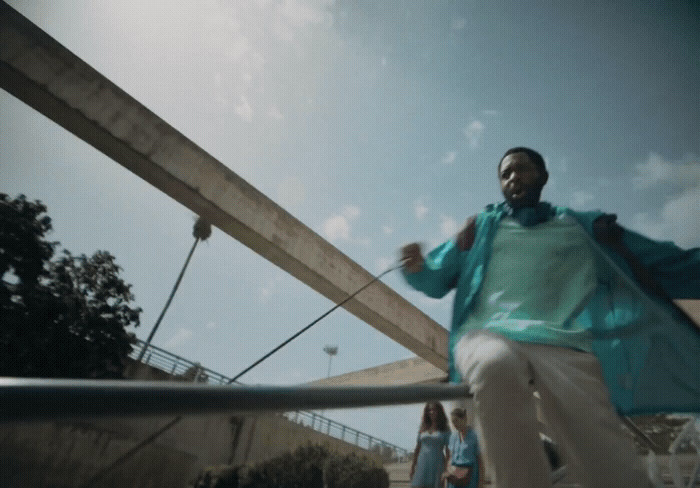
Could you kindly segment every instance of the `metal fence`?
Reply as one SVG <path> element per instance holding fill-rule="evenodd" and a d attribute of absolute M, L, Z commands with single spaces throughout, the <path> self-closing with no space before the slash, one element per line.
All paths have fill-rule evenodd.
<path fill-rule="evenodd" d="M 287 419 L 315 430 L 365 449 L 378 452 L 383 458 L 399 461 L 404 461 L 410 456 L 410 452 L 406 449 L 359 431 L 314 412 L 304 411 L 296 411 L 283 413 Z M 142 362 L 155 368 L 173 375 L 185 377 L 194 382 L 221 385 L 229 384 L 230 378 L 204 367 L 199 363 L 192 361 L 152 345 L 146 345 L 145 341 L 138 340 L 129 357 L 137 360 L 143 348 L 147 346 Z"/>

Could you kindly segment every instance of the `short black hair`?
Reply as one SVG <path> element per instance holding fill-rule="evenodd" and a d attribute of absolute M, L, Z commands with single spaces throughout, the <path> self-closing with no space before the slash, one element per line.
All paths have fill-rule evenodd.
<path fill-rule="evenodd" d="M 500 169 L 501 164 L 503 160 L 508 155 L 521 152 L 526 154 L 530 159 L 541 171 L 545 173 L 547 172 L 544 160 L 540 153 L 530 148 L 526 147 L 515 147 L 507 150 L 499 162 L 498 168 Z"/>

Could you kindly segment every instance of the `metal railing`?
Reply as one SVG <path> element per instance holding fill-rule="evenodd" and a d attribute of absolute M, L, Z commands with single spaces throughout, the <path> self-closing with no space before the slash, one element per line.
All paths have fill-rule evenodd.
<path fill-rule="evenodd" d="M 190 361 L 182 357 L 155 346 L 151 344 L 147 346 L 146 342 L 137 338 L 136 343 L 129 356 L 136 361 L 146 345 L 146 350 L 141 361 L 146 364 L 175 376 L 189 377 L 190 380 L 200 383 L 217 384 L 221 385 L 228 384 L 230 378 L 204 367 L 200 363 Z"/>
<path fill-rule="evenodd" d="M 293 411 L 282 413 L 287 419 L 296 423 L 370 451 L 377 451 L 383 458 L 400 461 L 406 460 L 411 455 L 408 450 L 335 421 L 317 413 L 308 411 Z M 229 384 L 230 378 L 180 356 L 138 339 L 129 357 L 136 360 L 141 355 L 143 363 L 172 375 L 185 377 L 194 382 L 221 385 Z M 141 354 L 144 348 L 146 347 L 145 353 Z"/>
<path fill-rule="evenodd" d="M 384 459 L 400 462 L 407 460 L 411 454 L 408 450 L 354 429 L 343 424 L 323 416 L 314 412 L 302 411 L 295 411 L 282 414 L 289 420 L 308 427 L 332 437 L 349 443 L 370 451 L 375 451 L 381 455 Z"/>

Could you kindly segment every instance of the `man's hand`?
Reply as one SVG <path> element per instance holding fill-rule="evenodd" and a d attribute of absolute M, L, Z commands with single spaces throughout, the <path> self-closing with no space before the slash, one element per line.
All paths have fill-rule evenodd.
<path fill-rule="evenodd" d="M 456 238 L 457 245 L 460 251 L 465 251 L 471 249 L 475 240 L 476 230 L 476 216 L 470 216 L 466 221 L 464 226 L 462 230 L 457 234 L 457 240 Z"/>
<path fill-rule="evenodd" d="M 423 269 L 424 259 L 422 253 L 420 244 L 416 243 L 411 243 L 401 248 L 401 255 L 400 259 L 403 263 L 405 268 L 408 273 L 415 273 L 420 271 Z"/>
<path fill-rule="evenodd" d="M 593 230 L 594 236 L 597 242 L 615 249 L 619 249 L 623 244 L 622 238 L 624 232 L 621 226 L 616 221 L 617 216 L 613 214 L 606 214 L 595 219 L 593 223 Z"/>

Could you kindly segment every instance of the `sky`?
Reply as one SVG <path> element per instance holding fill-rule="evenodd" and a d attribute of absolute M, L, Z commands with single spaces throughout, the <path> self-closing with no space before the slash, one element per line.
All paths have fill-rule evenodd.
<path fill-rule="evenodd" d="M 395 261 L 399 246 L 416 240 L 430 247 L 454 236 L 466 218 L 501 198 L 495 168 L 505 149 L 524 144 L 543 153 L 551 176 L 542 198 L 556 204 L 617 213 L 621 224 L 657 239 L 671 240 L 686 248 L 700 245 L 700 94 L 700 3 L 647 1 L 480 2 L 469 0 L 245 0 L 149 0 L 9 0 L 9 4 L 136 99 L 372 273 L 379 273 Z M 108 249 L 115 257 L 143 312 L 136 335 L 145 341 L 163 306 L 191 246 L 195 214 L 0 89 L 0 192 L 45 202 L 55 230 L 48 236 L 76 255 Z M 152 343 L 231 378 L 334 304 L 216 228 L 210 239 L 198 246 L 176 296 Z M 329 358 L 323 346 L 338 345 L 330 375 L 343 374 L 415 356 L 411 352 L 345 311 L 340 309 L 240 379 L 247 384 L 298 384 L 327 376 Z M 422 405 L 324 412 L 328 417 L 408 449 L 414 445 Z M 409 289 L 397 271 L 382 280 L 445 327 L 450 322 L 451 299 L 431 300 Z"/>

